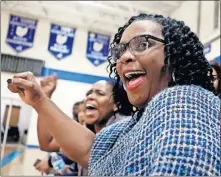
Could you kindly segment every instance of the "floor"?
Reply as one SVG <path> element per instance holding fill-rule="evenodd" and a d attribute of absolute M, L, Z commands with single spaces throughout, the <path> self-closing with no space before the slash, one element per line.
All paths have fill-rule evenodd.
<path fill-rule="evenodd" d="M 6 144 L 4 156 L 2 157 L 1 158 L 1 176 L 7 175 L 12 176 L 20 176 L 18 175 L 25 176 L 41 176 L 41 173 L 36 170 L 33 165 L 37 158 L 41 159 L 41 158 L 45 157 L 47 153 L 40 150 L 41 149 L 35 148 L 28 148 L 22 145 L 10 144 Z"/>

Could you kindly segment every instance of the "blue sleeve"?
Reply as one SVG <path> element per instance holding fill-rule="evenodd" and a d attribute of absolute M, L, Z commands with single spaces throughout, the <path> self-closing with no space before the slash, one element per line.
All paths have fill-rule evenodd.
<path fill-rule="evenodd" d="M 150 111 L 155 120 L 154 122 L 159 125 L 155 131 L 154 143 L 152 156 L 150 157 L 152 162 L 150 176 L 162 176 L 160 175 L 173 176 L 220 176 L 220 100 L 210 92 L 205 92 L 200 89 L 189 89 L 171 92 L 167 96 L 167 104 L 164 103 L 164 96 L 158 98 L 158 103 L 156 102 L 154 110 L 158 111 Z"/>
<path fill-rule="evenodd" d="M 72 160 L 71 160 L 63 154 L 59 152 L 56 153 L 61 157 L 62 157 L 63 161 L 64 159 L 65 164 L 67 164 L 69 165 L 75 162 Z"/>

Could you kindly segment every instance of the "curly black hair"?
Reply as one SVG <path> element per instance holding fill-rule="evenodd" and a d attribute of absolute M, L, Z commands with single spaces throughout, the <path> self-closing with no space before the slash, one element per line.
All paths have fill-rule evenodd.
<path fill-rule="evenodd" d="M 120 42 L 123 33 L 128 26 L 132 23 L 139 20 L 150 20 L 156 22 L 162 26 L 162 33 L 164 37 L 166 44 L 164 49 L 165 57 L 164 62 L 165 64 L 162 68 L 161 73 L 163 74 L 168 69 L 171 74 L 171 80 L 168 84 L 169 88 L 176 85 L 188 85 L 192 84 L 200 86 L 216 94 L 217 94 L 213 85 L 214 79 L 212 75 L 212 69 L 209 63 L 205 57 L 203 51 L 204 47 L 195 33 L 191 31 L 189 27 L 185 25 L 183 21 L 178 21 L 169 17 L 165 17 L 161 15 L 157 15 L 147 14 L 142 13 L 137 16 L 133 16 L 124 26 L 119 28 L 117 33 L 115 34 L 113 42 L 110 45 L 110 52 L 108 58 L 109 63 L 107 68 L 109 73 L 109 77 L 116 80 L 116 88 L 121 83 L 120 78 L 116 70 L 116 62 L 113 61 L 111 54 L 112 49 Z M 173 75 L 175 79 L 172 79 L 172 75 Z"/>
<path fill-rule="evenodd" d="M 122 115 L 128 116 L 133 114 L 135 111 L 134 109 L 133 111 L 133 106 L 129 101 L 127 94 L 124 89 L 122 84 L 116 84 L 118 83 L 114 80 L 110 80 L 106 82 L 113 87 L 113 92 L 112 96 L 113 95 L 114 102 L 117 106 L 118 108 L 117 112 L 121 114 Z"/>

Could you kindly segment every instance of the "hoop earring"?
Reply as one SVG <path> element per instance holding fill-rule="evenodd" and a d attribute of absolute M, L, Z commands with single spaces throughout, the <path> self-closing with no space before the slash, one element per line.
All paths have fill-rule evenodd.
<path fill-rule="evenodd" d="M 123 83 L 123 87 L 125 91 L 127 91 L 126 87 Z"/>
<path fill-rule="evenodd" d="M 174 73 L 173 71 L 172 76 L 173 82 L 177 83 L 176 82 Z"/>

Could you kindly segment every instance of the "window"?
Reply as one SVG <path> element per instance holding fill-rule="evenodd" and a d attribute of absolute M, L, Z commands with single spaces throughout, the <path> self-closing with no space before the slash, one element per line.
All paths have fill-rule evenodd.
<path fill-rule="evenodd" d="M 45 62 L 41 60 L 39 60 L 23 57 L 11 55 L 5 54 L 1 54 L 1 71 L 7 72 L 18 73 L 27 71 L 31 71 L 36 76 L 41 76 L 41 72 L 42 68 L 45 64 Z"/>

